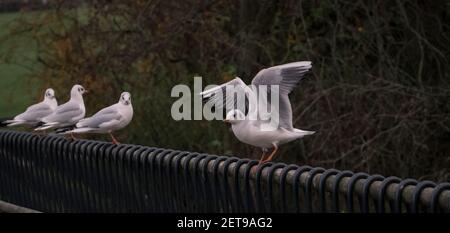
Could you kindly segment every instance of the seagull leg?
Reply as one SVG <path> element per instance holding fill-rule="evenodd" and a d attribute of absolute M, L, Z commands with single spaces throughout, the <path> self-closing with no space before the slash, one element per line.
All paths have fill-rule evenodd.
<path fill-rule="evenodd" d="M 264 163 L 264 161 L 266 158 L 267 154 L 267 150 L 266 148 L 262 148 L 262 154 L 260 159 L 257 165 L 257 166 L 252 167 L 251 172 L 251 173 L 255 174 L 253 173 L 256 173 L 258 167 L 263 163 Z"/>
<path fill-rule="evenodd" d="M 109 132 L 109 134 L 112 139 L 112 143 L 118 145 L 116 144 L 120 144 L 115 138 L 111 132 Z"/>
<path fill-rule="evenodd" d="M 272 161 L 273 157 L 276 153 L 278 149 L 278 146 L 275 144 L 273 144 L 274 148 L 272 152 L 267 159 L 263 161 L 263 163 Z"/>
<path fill-rule="evenodd" d="M 268 149 L 262 149 L 262 151 L 263 151 L 260 159 L 258 165 L 262 164 L 265 160 L 266 158 L 267 152 L 266 154 L 267 150 Z"/>
<path fill-rule="evenodd" d="M 76 138 L 75 137 L 73 133 L 70 133 L 70 135 L 73 141 L 74 139 L 74 141 L 78 139 Z"/>

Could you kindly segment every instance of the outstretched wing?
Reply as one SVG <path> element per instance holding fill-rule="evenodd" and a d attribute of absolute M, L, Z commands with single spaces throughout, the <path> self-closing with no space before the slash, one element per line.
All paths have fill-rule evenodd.
<path fill-rule="evenodd" d="M 252 89 L 247 86 L 240 78 L 236 78 L 232 80 L 219 86 L 217 86 L 200 93 L 204 99 L 207 99 L 207 105 L 212 105 L 217 108 L 224 108 L 228 112 L 234 109 L 238 109 L 244 113 L 249 112 L 247 113 L 252 114 L 256 109 L 256 96 Z"/>
<path fill-rule="evenodd" d="M 256 86 L 256 90 L 259 90 L 258 86 L 267 85 L 268 106 L 272 104 L 269 97 L 271 93 L 271 85 L 278 85 L 279 99 L 279 119 L 280 127 L 288 129 L 293 129 L 292 118 L 292 110 L 288 94 L 298 85 L 299 81 L 303 79 L 305 74 L 310 70 L 312 66 L 310 61 L 304 61 L 300 62 L 297 62 L 276 66 L 261 70 L 254 78 L 252 81 L 252 85 Z"/>

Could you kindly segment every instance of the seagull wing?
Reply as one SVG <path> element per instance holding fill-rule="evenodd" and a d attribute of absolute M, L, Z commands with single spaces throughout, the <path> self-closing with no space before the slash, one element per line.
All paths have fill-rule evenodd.
<path fill-rule="evenodd" d="M 42 111 L 52 111 L 51 108 L 46 102 L 42 101 L 42 102 L 32 105 L 27 108 L 25 112 Z"/>
<path fill-rule="evenodd" d="M 280 127 L 288 129 L 293 129 L 292 118 L 292 109 L 288 94 L 298 85 L 299 81 L 303 79 L 305 74 L 310 70 L 312 66 L 310 61 L 303 61 L 301 62 L 295 62 L 277 66 L 272 67 L 259 71 L 252 81 L 252 85 L 256 86 L 256 90 L 259 90 L 258 86 L 265 85 L 267 86 L 267 95 L 268 105 L 270 105 L 270 98 L 271 90 L 270 86 L 275 85 L 279 86 L 278 93 L 279 91 L 279 119 Z"/>
<path fill-rule="evenodd" d="M 66 122 L 79 115 L 83 114 L 83 110 L 81 109 L 79 104 L 74 102 L 68 102 L 64 104 L 57 107 L 53 114 L 49 115 L 41 120 L 47 123 L 52 122 Z"/>
<path fill-rule="evenodd" d="M 108 107 L 102 109 L 92 116 L 94 116 L 101 115 L 111 113 L 117 113 L 117 104 L 113 104 L 115 105 L 112 105 Z"/>
<path fill-rule="evenodd" d="M 23 113 L 18 115 L 13 119 L 15 120 L 19 120 L 29 122 L 36 122 L 40 121 L 43 117 L 47 116 L 53 113 L 53 109 L 47 104 L 43 102 L 38 103 L 27 108 L 27 110 Z"/>
<path fill-rule="evenodd" d="M 245 113 L 248 109 L 249 114 L 253 114 L 256 110 L 256 96 L 252 89 L 247 86 L 240 78 L 236 78 L 223 84 L 204 91 L 199 94 L 204 98 L 207 99 L 207 105 L 213 105 L 217 108 L 225 108 L 226 112 L 227 112 L 233 109 L 238 109 Z"/>
<path fill-rule="evenodd" d="M 77 128 L 82 128 L 101 129 L 106 129 L 116 125 L 117 124 L 121 121 L 122 117 L 122 115 L 117 111 L 118 110 L 114 111 L 111 110 L 106 113 L 101 114 L 97 114 L 89 118 L 84 119 L 78 123 L 76 124 Z"/>

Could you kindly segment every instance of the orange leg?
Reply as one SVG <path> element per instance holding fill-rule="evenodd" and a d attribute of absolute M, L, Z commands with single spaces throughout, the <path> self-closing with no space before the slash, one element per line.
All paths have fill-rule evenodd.
<path fill-rule="evenodd" d="M 259 161 L 258 165 L 262 164 L 265 160 L 266 159 L 266 155 L 267 155 L 265 151 L 264 150 Z"/>
<path fill-rule="evenodd" d="M 109 132 L 109 136 L 110 135 L 112 139 L 112 143 L 115 144 L 120 144 L 115 138 L 111 132 Z"/>
<path fill-rule="evenodd" d="M 278 146 L 274 144 L 274 148 L 272 152 L 267 159 L 263 161 L 263 163 L 272 161 L 273 157 L 276 153 L 278 149 Z"/>

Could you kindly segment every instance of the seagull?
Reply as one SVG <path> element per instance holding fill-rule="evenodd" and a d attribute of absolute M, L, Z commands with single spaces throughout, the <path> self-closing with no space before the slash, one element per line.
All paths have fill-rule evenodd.
<path fill-rule="evenodd" d="M 36 131 L 47 130 L 47 129 L 64 127 L 74 125 L 85 116 L 85 108 L 83 98 L 83 94 L 87 92 L 83 86 L 77 84 L 73 86 L 70 92 L 71 96 L 69 101 L 57 107 L 53 113 L 41 119 L 41 125 L 35 129 Z"/>
<path fill-rule="evenodd" d="M 91 117 L 80 120 L 76 125 L 76 128 L 72 130 L 63 133 L 107 133 L 111 136 L 113 144 L 120 144 L 113 135 L 112 132 L 123 128 L 128 125 L 131 121 L 133 116 L 133 108 L 131 102 L 131 94 L 127 92 L 123 92 L 120 97 L 118 103 L 102 109 Z"/>
<path fill-rule="evenodd" d="M 23 125 L 27 125 L 36 126 L 40 122 L 42 118 L 52 114 L 57 107 L 58 106 L 57 101 L 55 97 L 55 92 L 51 87 L 45 91 L 44 100 L 36 104 L 29 106 L 26 111 L 14 117 L 14 119 L 4 121 L 3 123 L 10 127 L 13 126 Z"/>
<path fill-rule="evenodd" d="M 247 86 L 239 77 L 221 85 L 201 92 L 200 95 L 216 107 L 226 108 L 233 108 L 226 115 L 224 122 L 230 123 L 234 135 L 242 142 L 262 149 L 262 155 L 259 164 L 272 161 L 273 157 L 277 151 L 279 146 L 305 136 L 314 134 L 314 131 L 308 131 L 294 128 L 292 121 L 292 109 L 288 94 L 295 88 L 306 73 L 310 70 L 312 66 L 310 61 L 300 61 L 263 69 L 253 78 L 251 87 Z M 266 130 L 267 120 L 263 119 L 262 108 L 272 107 L 272 102 L 259 97 L 262 95 L 270 95 L 272 90 L 277 92 L 273 93 L 278 96 L 279 102 L 278 114 L 279 118 L 272 130 Z M 234 94 L 231 97 L 227 90 L 231 87 L 245 94 L 248 101 L 248 113 L 246 115 L 244 110 L 234 108 L 237 102 L 233 102 Z M 221 97 L 223 92 L 225 92 L 225 106 Z M 271 90 L 271 86 L 276 86 L 278 89 Z M 267 89 L 259 88 L 266 85 Z M 268 154 L 271 148 L 272 152 Z"/>

